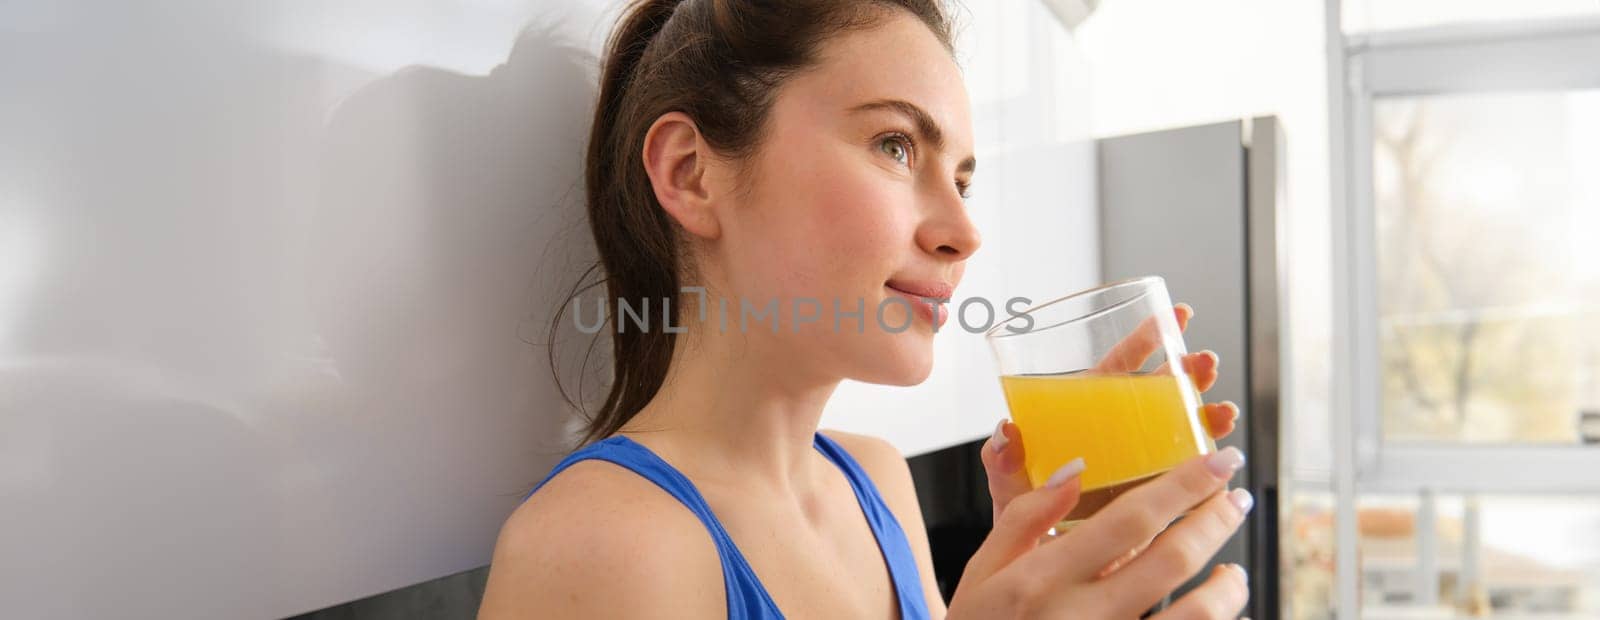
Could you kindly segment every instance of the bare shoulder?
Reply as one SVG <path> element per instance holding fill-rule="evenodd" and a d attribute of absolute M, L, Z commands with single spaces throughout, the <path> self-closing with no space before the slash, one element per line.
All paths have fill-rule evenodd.
<path fill-rule="evenodd" d="M 825 430 L 821 432 L 844 448 L 869 476 L 888 506 L 902 524 L 907 527 L 920 527 L 922 523 L 920 509 L 908 462 L 898 449 L 885 440 L 876 437 L 834 430 Z"/>
<path fill-rule="evenodd" d="M 821 431 L 825 435 L 837 443 L 856 460 L 872 479 L 875 485 L 880 486 L 880 492 L 886 491 L 881 487 L 903 481 L 909 485 L 911 479 L 907 462 L 904 456 L 889 442 L 880 438 L 830 429 Z"/>
<path fill-rule="evenodd" d="M 869 436 L 826 429 L 823 434 L 835 441 L 856 460 L 871 479 L 906 535 L 923 581 L 923 588 L 929 611 L 934 618 L 944 618 L 945 606 L 935 578 L 929 542 L 908 461 L 900 451 L 885 440 Z"/>
<path fill-rule="evenodd" d="M 720 562 L 709 534 L 695 515 L 655 484 L 617 465 L 601 461 L 583 461 L 557 475 L 512 513 L 499 532 L 479 613 L 480 620 L 523 618 L 641 618 L 677 615 L 688 617 L 719 617 L 726 613 Z"/>

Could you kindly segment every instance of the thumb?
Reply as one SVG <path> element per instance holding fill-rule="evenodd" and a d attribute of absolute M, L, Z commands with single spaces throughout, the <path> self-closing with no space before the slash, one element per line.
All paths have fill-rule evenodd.
<path fill-rule="evenodd" d="M 1080 457 L 1059 468 L 1044 485 L 1037 489 L 1020 495 L 1012 500 L 998 519 L 985 541 L 969 560 L 962 578 L 963 584 L 970 578 L 980 583 L 1001 570 L 1023 554 L 1033 549 L 1044 535 L 1073 509 L 1078 501 L 1081 488 L 1079 477 L 1084 468 L 1084 461 Z"/>
<path fill-rule="evenodd" d="M 1007 420 L 1002 419 L 989 440 L 982 446 L 980 458 L 985 468 L 989 490 L 993 504 L 993 521 L 998 523 L 1005 508 L 1012 500 L 1032 490 L 1032 485 L 1026 473 L 1024 448 L 1018 428 Z"/>

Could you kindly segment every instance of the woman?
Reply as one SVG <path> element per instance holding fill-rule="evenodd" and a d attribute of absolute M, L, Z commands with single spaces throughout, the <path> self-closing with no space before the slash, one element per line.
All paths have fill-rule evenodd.
<path fill-rule="evenodd" d="M 948 296 L 980 242 L 962 202 L 975 167 L 969 105 L 939 0 L 639 1 L 627 12 L 609 43 L 589 148 L 586 199 L 610 297 L 638 310 L 645 300 L 672 300 L 666 315 L 612 330 L 614 385 L 587 429 L 586 446 L 563 462 L 508 519 L 497 542 L 480 618 L 735 617 L 867 618 L 1135 617 L 1196 572 L 1236 528 L 1249 506 L 1248 495 L 1224 490 L 1243 457 L 1231 449 L 1188 463 L 1128 493 L 1066 535 L 1040 543 L 1077 500 L 1081 460 L 1064 468 L 1045 486 L 1032 491 L 1022 470 L 1022 446 L 1015 428 L 1002 422 L 982 454 L 995 500 L 996 527 L 968 565 L 948 611 L 936 590 L 925 532 L 905 460 L 881 439 L 817 429 L 825 401 L 842 379 L 911 386 L 929 376 L 936 326 L 946 315 L 919 298 Z M 1247 599 L 1242 570 L 1220 570 L 1158 617 L 1233 617 Z M 844 314 L 811 322 L 750 315 L 804 299 Z M 1188 371 L 1206 388 L 1216 379 L 1216 356 L 1201 353 L 1184 360 Z M 1212 428 L 1226 433 L 1237 410 L 1226 403 L 1205 408 Z M 1175 517 L 1192 509 L 1190 516 L 1160 533 Z"/>

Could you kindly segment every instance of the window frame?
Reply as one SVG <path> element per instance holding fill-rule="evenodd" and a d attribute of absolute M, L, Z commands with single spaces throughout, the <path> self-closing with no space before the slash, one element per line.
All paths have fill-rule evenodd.
<path fill-rule="evenodd" d="M 1600 88 L 1600 64 L 1587 59 L 1600 58 L 1600 20 L 1594 19 L 1514 24 L 1482 24 L 1357 35 L 1345 38 L 1348 155 L 1349 225 L 1345 239 L 1334 238 L 1335 247 L 1346 247 L 1346 260 L 1335 263 L 1335 269 L 1349 269 L 1350 290 L 1334 293 L 1352 320 L 1354 362 L 1346 389 L 1354 395 L 1356 472 L 1360 484 L 1395 488 L 1405 483 L 1427 484 L 1432 480 L 1465 481 L 1469 476 L 1482 481 L 1480 490 L 1540 492 L 1554 487 L 1600 493 L 1600 476 L 1581 473 L 1600 471 L 1600 448 L 1575 445 L 1498 444 L 1392 441 L 1382 439 L 1381 374 L 1377 312 L 1377 275 L 1375 197 L 1372 174 L 1374 102 L 1382 98 L 1490 92 Z M 1542 475 L 1537 479 L 1529 475 L 1530 469 Z M 1516 468 L 1498 466 L 1515 462 Z"/>
<path fill-rule="evenodd" d="M 1352 34 L 1343 33 L 1341 0 L 1326 0 L 1330 138 L 1333 358 L 1331 382 L 1332 484 L 1335 503 L 1335 609 L 1339 618 L 1359 618 L 1356 500 L 1358 492 L 1487 492 L 1521 494 L 1600 494 L 1600 446 L 1386 441 L 1382 438 L 1381 373 L 1377 304 L 1377 263 L 1372 121 L 1374 104 L 1379 98 L 1489 92 L 1600 88 L 1600 27 L 1600 16 L 1505 23 L 1478 23 Z"/>

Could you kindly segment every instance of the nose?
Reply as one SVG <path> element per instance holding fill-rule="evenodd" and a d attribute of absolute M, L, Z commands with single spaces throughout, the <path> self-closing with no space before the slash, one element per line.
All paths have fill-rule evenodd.
<path fill-rule="evenodd" d="M 943 261 L 957 262 L 967 260 L 981 245 L 980 234 L 970 218 L 965 204 L 958 191 L 952 187 L 929 198 L 932 205 L 927 217 L 917 231 L 917 244 L 925 251 Z"/>

